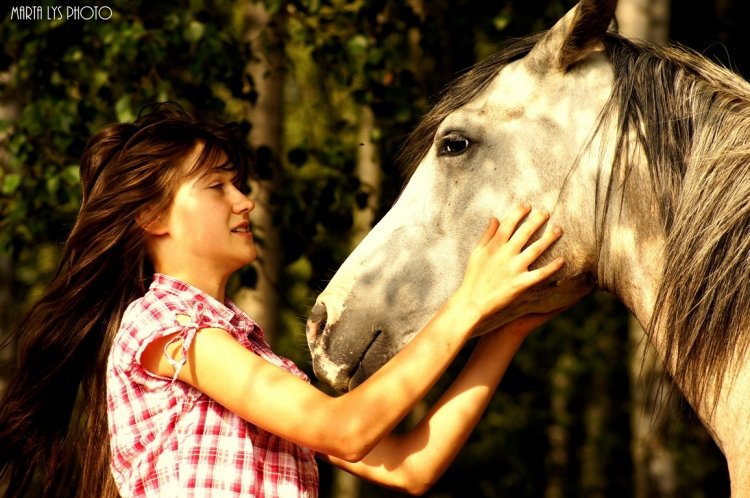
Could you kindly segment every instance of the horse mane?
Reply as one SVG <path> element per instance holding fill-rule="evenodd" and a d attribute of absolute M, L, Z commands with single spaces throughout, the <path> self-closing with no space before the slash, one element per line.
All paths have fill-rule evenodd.
<path fill-rule="evenodd" d="M 682 46 L 664 47 L 628 40 L 610 32 L 603 41 L 615 74 L 612 96 L 600 116 L 619 116 L 614 168 L 630 168 L 631 147 L 640 147 L 646 156 L 654 193 L 659 202 L 661 219 L 667 237 L 663 273 L 649 330 L 667 330 L 666 360 L 673 378 L 691 402 L 707 401 L 714 408 L 726 373 L 730 379 L 740 365 L 734 363 L 746 353 L 750 344 L 750 246 L 750 86 L 735 73 Z M 437 128 L 448 114 L 467 104 L 488 85 L 505 65 L 526 55 L 545 33 L 540 33 L 514 41 L 502 51 L 482 61 L 450 84 L 406 141 L 398 157 L 407 180 L 430 149 Z M 601 221 L 608 217 L 609 198 L 599 205 Z M 636 135 L 635 145 L 627 138 Z M 623 175 L 611 174 L 612 180 Z"/>
<path fill-rule="evenodd" d="M 736 74 L 689 49 L 681 46 L 663 47 L 640 42 L 636 43 L 614 34 L 608 34 L 605 43 L 615 73 L 612 97 L 603 111 L 603 116 L 615 111 L 619 116 L 619 135 L 613 168 L 628 168 L 631 147 L 640 147 L 646 156 L 653 189 L 659 204 L 666 238 L 663 273 L 649 329 L 666 331 L 666 360 L 674 379 L 691 403 L 706 402 L 710 410 L 714 410 L 724 379 L 733 379 L 750 344 L 749 326 L 750 296 L 750 85 Z M 637 143 L 628 143 L 627 136 L 638 136 Z"/>

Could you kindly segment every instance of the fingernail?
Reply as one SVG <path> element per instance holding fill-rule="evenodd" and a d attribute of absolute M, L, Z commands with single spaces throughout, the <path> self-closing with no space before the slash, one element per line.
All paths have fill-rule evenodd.
<path fill-rule="evenodd" d="M 554 235 L 560 236 L 563 232 L 563 230 L 561 226 L 557 225 L 555 225 L 552 230 Z"/>

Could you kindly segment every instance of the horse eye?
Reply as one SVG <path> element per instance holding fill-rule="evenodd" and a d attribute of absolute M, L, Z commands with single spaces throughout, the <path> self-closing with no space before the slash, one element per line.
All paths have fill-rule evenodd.
<path fill-rule="evenodd" d="M 453 134 L 445 137 L 442 141 L 438 151 L 438 155 L 443 156 L 456 156 L 462 154 L 468 149 L 470 142 L 468 139 L 460 135 Z"/>

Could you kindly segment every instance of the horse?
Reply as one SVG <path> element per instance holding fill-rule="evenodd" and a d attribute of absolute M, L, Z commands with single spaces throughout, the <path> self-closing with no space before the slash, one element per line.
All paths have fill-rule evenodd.
<path fill-rule="evenodd" d="M 542 264 L 562 254 L 567 264 L 551 281 L 538 285 L 482 325 L 476 334 L 485 333 L 523 314 L 545 312 L 571 305 L 595 287 L 616 295 L 642 324 L 658 356 L 726 457 L 733 496 L 750 497 L 750 334 L 750 85 L 737 75 L 685 47 L 660 47 L 622 37 L 613 29 L 616 0 L 583 0 L 546 32 L 520 40 L 478 64 L 454 82 L 408 138 L 403 152 L 412 168 L 400 197 L 339 268 L 311 309 L 306 332 L 316 375 L 339 391 L 353 388 L 385 363 L 411 339 L 458 286 L 469 254 L 491 214 L 498 217 L 522 201 L 547 209 L 566 233 L 537 263 Z"/>

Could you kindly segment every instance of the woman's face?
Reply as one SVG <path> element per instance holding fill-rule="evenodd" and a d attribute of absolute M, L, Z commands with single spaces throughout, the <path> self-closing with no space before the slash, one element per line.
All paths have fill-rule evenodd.
<path fill-rule="evenodd" d="M 256 204 L 234 185 L 236 171 L 217 169 L 207 174 L 186 178 L 178 185 L 171 204 L 160 225 L 169 241 L 159 259 L 167 258 L 170 263 L 186 268 L 198 269 L 202 272 L 217 272 L 228 275 L 253 261 L 257 255 L 250 227 L 249 215 Z M 187 159 L 185 164 L 193 164 L 203 147 L 199 144 Z"/>

